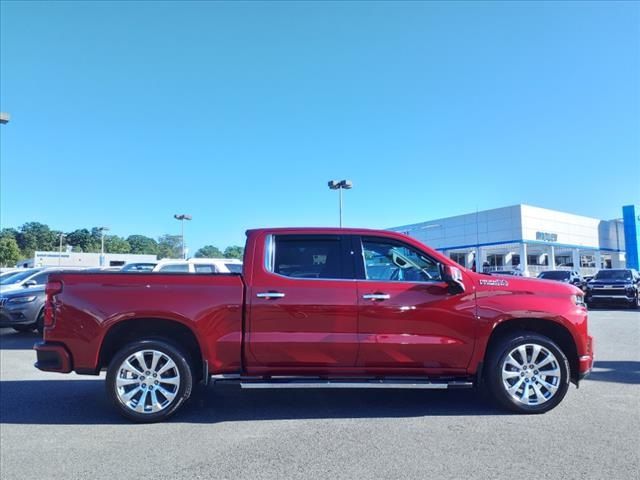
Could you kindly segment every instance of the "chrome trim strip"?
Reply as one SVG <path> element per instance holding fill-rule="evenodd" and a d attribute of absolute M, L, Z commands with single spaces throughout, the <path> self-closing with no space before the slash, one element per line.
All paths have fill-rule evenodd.
<path fill-rule="evenodd" d="M 381 382 L 377 383 L 357 382 L 335 382 L 328 381 L 324 382 L 288 382 L 278 383 L 241 382 L 240 385 L 242 389 L 300 389 L 326 388 L 337 389 L 409 389 L 446 389 L 450 386 L 446 383 L 403 383 L 401 382 L 397 383 Z M 469 385 L 467 385 L 462 382 L 456 382 L 455 386 L 473 386 L 471 382 L 465 382 Z"/>
<path fill-rule="evenodd" d="M 273 272 L 274 265 L 275 251 L 275 243 L 273 234 L 269 234 L 266 238 L 265 243 L 265 252 L 264 263 L 265 269 L 269 272 Z"/>
<path fill-rule="evenodd" d="M 594 298 L 622 298 L 630 300 L 634 299 L 632 298 L 634 297 L 629 297 L 625 295 L 592 295 L 589 297 Z"/>
<path fill-rule="evenodd" d="M 377 300 L 386 300 L 391 298 L 390 294 L 366 294 L 362 295 L 363 300 L 364 299 Z"/>
<path fill-rule="evenodd" d="M 272 299 L 273 298 L 281 298 L 285 297 L 285 294 L 280 292 L 260 292 L 262 293 L 257 293 L 256 296 L 258 298 Z"/>

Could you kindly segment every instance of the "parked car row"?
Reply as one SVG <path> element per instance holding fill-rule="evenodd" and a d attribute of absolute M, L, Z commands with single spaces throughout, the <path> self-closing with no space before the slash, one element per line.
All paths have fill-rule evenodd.
<path fill-rule="evenodd" d="M 590 307 L 601 305 L 622 305 L 640 309 L 640 273 L 633 269 L 604 269 L 597 272 L 595 276 L 586 279 L 577 272 L 560 270 L 542 272 L 537 277 L 542 279 L 559 281 L 572 284 L 582 289 L 585 293 L 585 303 Z"/>
<path fill-rule="evenodd" d="M 126 273 L 139 273 L 152 272 L 175 273 L 179 272 L 190 273 L 242 273 L 242 262 L 236 259 L 196 258 L 187 260 L 162 260 L 156 263 L 132 263 L 119 267 L 87 268 L 42 268 L 20 269 L 4 272 L 0 276 L 0 327 L 10 327 L 19 332 L 35 330 L 42 332 L 44 316 L 45 287 L 50 274 L 64 270 L 80 270 L 87 273 L 116 271 Z"/>
<path fill-rule="evenodd" d="M 621 305 L 640 309 L 640 273 L 633 269 L 602 269 L 592 276 L 581 276 L 578 271 L 566 270 L 549 270 L 540 273 L 536 278 L 572 284 L 585 292 L 585 303 L 591 308 L 601 305 Z M 516 270 L 512 271 L 493 271 L 490 275 L 510 275 L 521 276 L 520 272 Z"/>

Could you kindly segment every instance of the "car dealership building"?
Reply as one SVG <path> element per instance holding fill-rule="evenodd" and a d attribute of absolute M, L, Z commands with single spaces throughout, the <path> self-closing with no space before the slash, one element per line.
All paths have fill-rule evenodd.
<path fill-rule="evenodd" d="M 640 220 L 640 206 L 628 206 L 623 208 L 623 218 L 604 220 L 520 204 L 512 206 L 483 211 L 391 228 L 391 230 L 407 234 L 440 251 L 464 266 L 482 271 L 515 271 L 527 276 L 536 276 L 539 272 L 552 269 L 576 270 L 583 275 L 591 275 L 601 268 L 638 268 Z"/>

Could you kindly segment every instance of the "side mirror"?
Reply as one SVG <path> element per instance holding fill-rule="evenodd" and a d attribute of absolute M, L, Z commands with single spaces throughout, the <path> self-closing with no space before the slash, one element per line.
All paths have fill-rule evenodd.
<path fill-rule="evenodd" d="M 23 287 L 27 287 L 25 288 L 31 287 L 37 285 L 37 282 L 34 280 L 30 280 L 24 283 L 23 282 Z"/>
<path fill-rule="evenodd" d="M 460 269 L 456 267 L 444 264 L 440 264 L 441 276 L 443 280 L 449 285 L 449 292 L 453 294 L 457 294 L 465 292 L 465 286 L 464 286 L 462 273 Z"/>

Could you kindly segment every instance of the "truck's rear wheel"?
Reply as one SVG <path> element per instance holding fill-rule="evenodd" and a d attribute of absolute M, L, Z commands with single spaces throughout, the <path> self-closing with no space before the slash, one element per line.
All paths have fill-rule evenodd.
<path fill-rule="evenodd" d="M 138 422 L 157 422 L 167 419 L 189 398 L 192 388 L 192 373 L 186 356 L 175 346 L 160 340 L 143 340 L 130 343 L 121 349 L 113 358 L 108 368 L 106 382 L 108 394 L 117 409 L 128 419 Z"/>
<path fill-rule="evenodd" d="M 498 340 L 497 344 L 491 346 L 487 361 L 487 385 L 491 394 L 499 404 L 514 412 L 523 413 L 543 413 L 552 409 L 562 401 L 568 389 L 570 377 L 569 365 L 565 354 L 552 340 L 542 335 L 526 332 L 519 332 Z"/>

